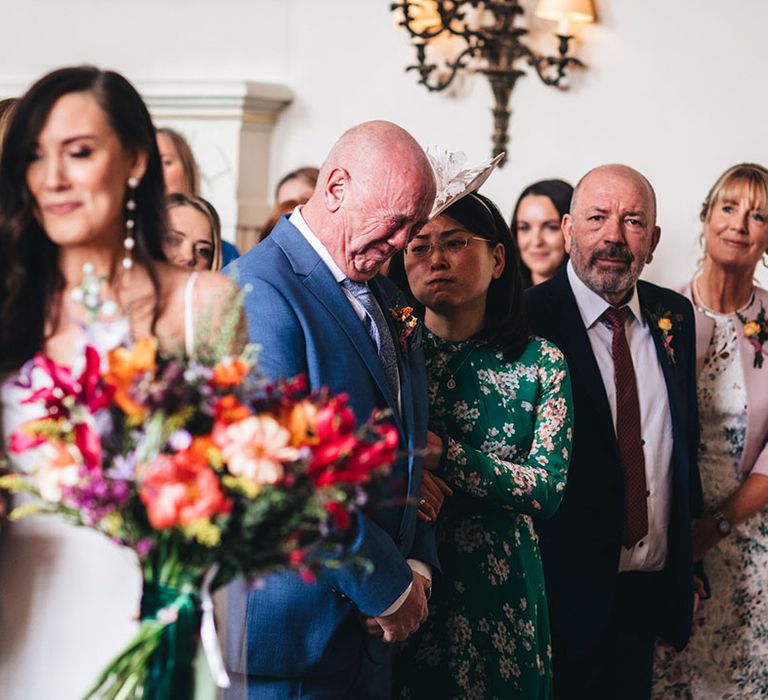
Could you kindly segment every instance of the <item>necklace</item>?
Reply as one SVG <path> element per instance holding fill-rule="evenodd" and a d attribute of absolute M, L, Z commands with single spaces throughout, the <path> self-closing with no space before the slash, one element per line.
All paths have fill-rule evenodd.
<path fill-rule="evenodd" d="M 478 345 L 473 344 L 471 348 L 456 368 L 452 371 L 448 369 L 446 364 L 446 369 L 449 374 L 449 378 L 446 383 L 446 387 L 452 390 L 456 388 L 456 382 L 454 377 L 458 372 L 466 363 Z"/>
<path fill-rule="evenodd" d="M 71 300 L 83 306 L 86 311 L 89 323 L 93 323 L 103 316 L 113 316 L 118 310 L 116 302 L 112 300 L 102 300 L 101 295 L 101 285 L 109 279 L 108 275 L 96 275 L 93 263 L 84 263 L 83 268 L 83 280 L 80 286 L 71 290 L 69 294 Z"/>
<path fill-rule="evenodd" d="M 693 292 L 696 299 L 697 304 L 702 310 L 718 316 L 741 313 L 751 306 L 754 301 L 755 295 L 755 288 L 753 284 L 749 298 L 746 303 L 742 306 L 734 311 L 728 312 L 719 312 L 706 305 L 699 287 L 699 280 L 701 276 L 701 272 L 694 277 L 692 285 Z"/>

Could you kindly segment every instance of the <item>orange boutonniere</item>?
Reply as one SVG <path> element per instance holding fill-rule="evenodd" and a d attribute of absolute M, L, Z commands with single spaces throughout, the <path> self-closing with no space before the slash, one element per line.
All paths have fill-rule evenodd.
<path fill-rule="evenodd" d="M 394 306 L 389 309 L 391 314 L 399 326 L 399 339 L 400 345 L 404 353 L 408 351 L 409 347 L 409 339 L 419 326 L 419 320 L 414 314 L 414 309 L 410 306 Z"/>
<path fill-rule="evenodd" d="M 674 365 L 676 360 L 675 353 L 675 348 L 673 347 L 674 335 L 674 323 L 682 321 L 682 316 L 678 314 L 673 315 L 671 311 L 659 308 L 649 314 L 661 335 L 662 343 L 666 354 L 670 362 Z"/>
<path fill-rule="evenodd" d="M 755 350 L 755 355 L 753 361 L 753 366 L 760 369 L 763 365 L 763 357 L 765 353 L 764 345 L 768 339 L 768 323 L 765 310 L 761 302 L 761 307 L 755 319 L 749 320 L 741 314 L 737 312 L 737 316 L 744 326 L 743 333 Z"/>

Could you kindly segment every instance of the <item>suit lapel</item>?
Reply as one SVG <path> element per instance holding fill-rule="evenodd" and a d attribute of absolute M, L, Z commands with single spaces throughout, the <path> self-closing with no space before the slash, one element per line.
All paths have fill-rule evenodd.
<path fill-rule="evenodd" d="M 299 231 L 284 216 L 271 235 L 274 241 L 284 252 L 296 274 L 303 277 L 303 283 L 306 288 L 336 321 L 357 351 L 380 390 L 392 412 L 393 420 L 404 438 L 406 434 L 398 411 L 397 398 L 392 396 L 387 384 L 382 365 L 372 341 L 343 290 L 316 252 Z M 383 307 L 383 311 L 387 314 L 387 307 Z"/>
<path fill-rule="evenodd" d="M 400 385 L 400 415 L 407 439 L 409 449 L 413 449 L 416 445 L 412 444 L 415 432 L 415 417 L 413 413 L 413 399 L 409 365 L 400 343 L 399 338 L 401 330 L 390 312 L 392 302 L 379 282 L 378 278 L 374 278 L 368 283 L 379 304 L 386 319 L 388 327 L 394 341 L 397 356 Z M 390 397 L 388 400 L 393 411 L 397 416 L 398 412 L 397 397 Z"/>

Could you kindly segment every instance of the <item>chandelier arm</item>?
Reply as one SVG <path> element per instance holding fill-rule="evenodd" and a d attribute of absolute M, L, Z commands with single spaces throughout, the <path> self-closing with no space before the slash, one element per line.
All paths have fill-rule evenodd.
<path fill-rule="evenodd" d="M 569 71 L 568 70 L 569 66 L 580 67 L 584 67 L 584 63 L 575 57 L 563 56 L 536 56 L 532 55 L 528 62 L 531 66 L 535 68 L 537 74 L 543 83 L 548 86 L 563 88 L 562 84 Z M 554 73 L 548 69 L 556 67 Z"/>
<path fill-rule="evenodd" d="M 406 72 L 413 70 L 419 71 L 420 77 L 419 83 L 423 85 L 431 92 L 437 92 L 446 89 L 453 81 L 459 70 L 465 67 L 463 60 L 466 57 L 470 56 L 477 51 L 477 47 L 473 46 L 469 46 L 460 53 L 454 61 L 446 63 L 450 71 L 446 78 L 442 80 L 438 80 L 431 85 L 428 81 L 430 76 L 437 67 L 437 64 L 428 64 L 424 62 L 424 46 L 417 46 L 418 52 L 417 56 L 419 63 L 407 67 Z"/>

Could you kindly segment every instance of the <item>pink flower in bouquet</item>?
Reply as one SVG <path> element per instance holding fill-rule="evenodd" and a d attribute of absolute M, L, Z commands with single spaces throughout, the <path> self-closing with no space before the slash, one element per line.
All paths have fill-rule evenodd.
<path fill-rule="evenodd" d="M 9 443 L 11 451 L 16 454 L 20 454 L 28 450 L 38 446 L 46 442 L 46 439 L 41 433 L 34 429 L 41 424 L 38 419 L 34 419 L 21 424 L 14 433 L 11 434 Z"/>
<path fill-rule="evenodd" d="M 222 490 L 217 475 L 205 463 L 198 460 L 195 455 L 189 452 L 182 452 L 172 455 L 161 454 L 148 466 L 139 490 L 140 497 L 146 508 L 150 523 L 154 529 L 165 529 L 180 525 L 185 527 L 196 521 L 208 519 L 215 515 L 229 513 L 232 505 Z"/>
<path fill-rule="evenodd" d="M 85 349 L 85 367 L 79 377 L 75 378 L 69 369 L 59 365 L 43 355 L 37 355 L 34 359 L 35 366 L 41 369 L 51 380 L 51 385 L 40 388 L 25 399 L 24 403 L 44 403 L 48 412 L 47 419 L 58 421 L 62 432 L 73 432 L 74 441 L 87 467 L 94 468 L 101 465 L 101 444 L 99 436 L 93 425 L 92 417 L 96 412 L 109 406 L 113 393 L 112 389 L 102 383 L 100 375 L 100 358 L 97 350 L 89 345 Z M 25 424 L 19 435 L 12 438 L 12 450 L 22 452 L 43 442 L 33 439 L 35 423 L 44 428 L 44 421 L 32 421 Z"/>
<path fill-rule="evenodd" d="M 291 433 L 269 414 L 254 415 L 227 426 L 224 430 L 214 429 L 214 439 L 222 449 L 222 454 L 230 472 L 256 484 L 272 484 L 280 480 L 284 475 L 283 464 L 299 459 L 301 451 L 291 446 Z"/>
<path fill-rule="evenodd" d="M 40 450 L 40 460 L 37 468 L 34 473 L 34 482 L 44 500 L 54 503 L 61 502 L 65 488 L 75 486 L 79 481 L 82 462 L 78 458 L 75 447 L 60 440 L 48 440 Z"/>

